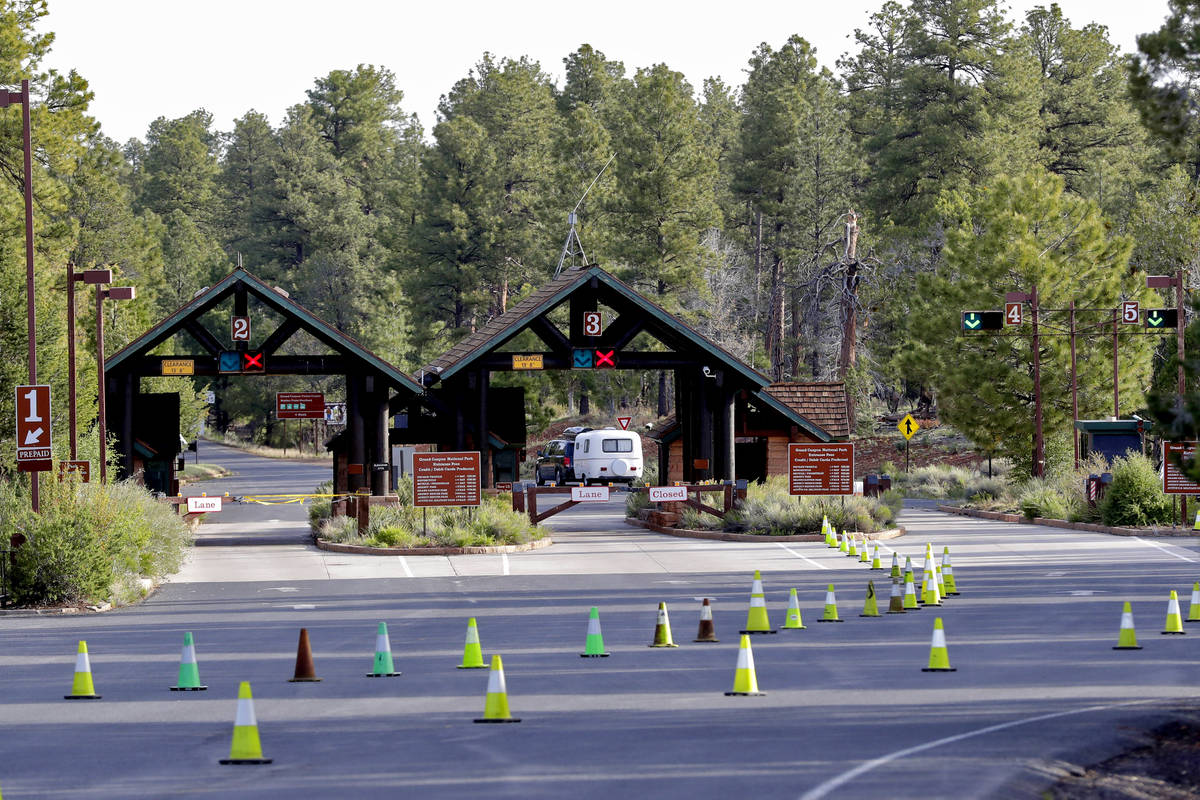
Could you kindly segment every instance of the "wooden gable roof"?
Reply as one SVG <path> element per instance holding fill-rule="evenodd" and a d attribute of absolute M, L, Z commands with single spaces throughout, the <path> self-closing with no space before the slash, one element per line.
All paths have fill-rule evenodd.
<path fill-rule="evenodd" d="M 766 387 L 758 396 L 765 395 L 816 425 L 836 439 L 847 438 L 851 433 L 845 384 L 841 382 L 817 382 L 813 383 L 777 382 Z"/>

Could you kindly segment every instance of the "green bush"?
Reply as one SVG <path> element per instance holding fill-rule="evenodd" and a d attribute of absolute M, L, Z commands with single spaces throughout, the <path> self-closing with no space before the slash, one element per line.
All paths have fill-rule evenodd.
<path fill-rule="evenodd" d="M 652 504 L 650 500 L 648 491 L 635 491 L 628 493 L 626 499 L 626 517 L 632 518 L 636 518 L 642 509 L 650 507 Z"/>
<path fill-rule="evenodd" d="M 746 498 L 739 507 L 726 516 L 726 529 L 773 535 L 786 535 L 820 533 L 823 518 L 827 517 L 836 528 L 864 532 L 876 532 L 887 526 L 894 518 L 902 501 L 896 494 L 889 500 L 856 496 L 843 498 L 808 496 L 793 497 L 789 494 L 787 479 L 783 476 L 772 476 L 762 483 L 750 484 Z"/>
<path fill-rule="evenodd" d="M 1100 517 L 1105 525 L 1116 526 L 1139 527 L 1155 524 L 1169 524 L 1172 520 L 1172 506 L 1170 498 L 1162 492 L 1161 479 L 1150 460 L 1139 453 L 1113 459 L 1111 470 L 1113 479 L 1099 505 Z"/>
<path fill-rule="evenodd" d="M 29 512 L 27 490 L 7 484 L 0 502 L 0 529 L 25 536 L 25 542 L 15 553 L 10 584 L 14 602 L 26 605 L 72 603 L 127 602 L 141 594 L 140 577 L 160 577 L 178 570 L 191 539 L 186 526 L 172 508 L 154 499 L 141 485 L 127 481 L 107 485 L 42 480 L 39 514 Z"/>
<path fill-rule="evenodd" d="M 1018 506 L 1023 516 L 1030 519 L 1039 518 L 1067 519 L 1068 503 L 1064 498 L 1054 487 L 1036 479 L 1032 479 L 1018 497 Z"/>

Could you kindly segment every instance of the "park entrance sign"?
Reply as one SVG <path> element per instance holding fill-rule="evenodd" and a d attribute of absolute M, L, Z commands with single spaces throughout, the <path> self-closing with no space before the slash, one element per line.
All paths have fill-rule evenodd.
<path fill-rule="evenodd" d="M 1188 478 L 1173 460 L 1173 455 L 1177 454 L 1184 459 L 1194 458 L 1197 444 L 1194 440 L 1187 442 L 1163 442 L 1163 490 L 1165 494 L 1200 495 L 1200 485 Z"/>
<path fill-rule="evenodd" d="M 854 445 L 850 443 L 792 443 L 788 445 L 789 463 L 789 493 L 793 495 L 850 495 L 854 493 Z"/>
<path fill-rule="evenodd" d="M 459 507 L 480 505 L 481 469 L 480 453 L 476 451 L 413 453 L 414 495 L 414 507 Z"/>

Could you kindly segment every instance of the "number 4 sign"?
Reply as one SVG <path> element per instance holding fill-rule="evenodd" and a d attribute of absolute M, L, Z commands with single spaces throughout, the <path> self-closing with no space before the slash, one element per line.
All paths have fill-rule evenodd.
<path fill-rule="evenodd" d="M 1019 302 L 1005 302 L 1005 324 L 1011 326 L 1020 326 L 1023 322 L 1023 304 Z"/>
<path fill-rule="evenodd" d="M 22 471 L 49 471 L 51 467 L 51 457 L 52 453 L 50 419 L 51 398 L 50 387 L 46 385 L 32 386 L 16 386 L 16 418 L 17 450 L 16 454 L 18 469 Z"/>

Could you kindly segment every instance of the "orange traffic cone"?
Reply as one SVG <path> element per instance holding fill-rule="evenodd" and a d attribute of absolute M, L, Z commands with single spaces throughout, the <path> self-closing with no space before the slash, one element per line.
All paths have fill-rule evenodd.
<path fill-rule="evenodd" d="M 288 682 L 318 682 L 323 679 L 316 677 L 307 628 L 300 629 L 294 677 Z"/>
<path fill-rule="evenodd" d="M 693 642 L 716 642 L 720 641 L 715 637 L 715 630 L 709 598 L 704 598 L 701 609 L 699 625 L 697 635 Z"/>

